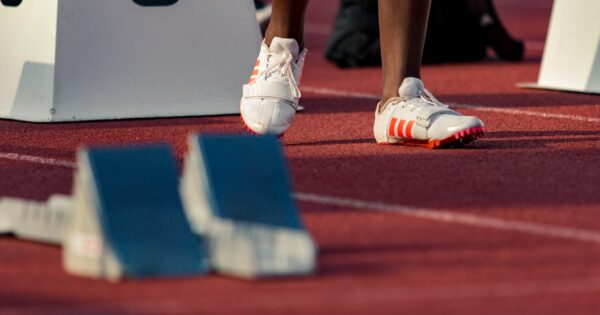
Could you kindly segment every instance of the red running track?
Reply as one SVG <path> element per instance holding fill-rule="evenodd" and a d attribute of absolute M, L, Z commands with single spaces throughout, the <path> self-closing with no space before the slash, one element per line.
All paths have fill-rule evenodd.
<path fill-rule="evenodd" d="M 600 310 L 600 194 L 600 96 L 517 89 L 515 82 L 535 81 L 550 11 L 550 0 L 497 0 L 500 13 L 514 35 L 528 40 L 528 57 L 524 63 L 507 63 L 492 60 L 474 64 L 425 66 L 424 78 L 431 90 L 441 99 L 458 105 L 464 113 L 478 115 L 486 122 L 487 136 L 471 148 L 433 151 L 420 148 L 376 145 L 372 139 L 371 128 L 380 78 L 379 69 L 339 70 L 322 60 L 322 50 L 337 1 L 314 1 L 309 11 L 308 44 L 311 52 L 304 77 L 304 111 L 283 139 L 304 219 L 321 247 L 318 273 L 314 277 L 247 282 L 216 276 L 109 284 L 65 275 L 61 267 L 60 249 L 0 237 L 0 314 L 397 314 L 403 312 L 413 314 L 598 314 Z M 84 144 L 143 143 L 161 141 L 174 145 L 179 158 L 185 153 L 186 137 L 191 132 L 243 132 L 238 117 L 221 117 L 125 121 L 43 125 L 0 120 L 0 194 L 45 200 L 52 193 L 70 193 L 73 170 L 71 166 L 76 148 Z"/>

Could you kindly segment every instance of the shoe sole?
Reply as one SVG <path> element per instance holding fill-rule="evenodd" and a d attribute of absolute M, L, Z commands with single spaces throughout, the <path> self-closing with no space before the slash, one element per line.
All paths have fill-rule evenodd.
<path fill-rule="evenodd" d="M 403 139 L 396 143 L 383 143 L 381 144 L 400 145 L 408 145 L 425 147 L 431 149 L 445 148 L 462 147 L 465 145 L 472 143 L 484 136 L 484 129 L 481 127 L 475 127 L 460 131 L 447 138 L 443 139 L 435 140 L 425 140 Z"/>
<path fill-rule="evenodd" d="M 245 130 L 250 134 L 256 136 L 261 136 L 264 134 L 260 134 L 252 130 L 247 124 L 241 115 L 240 114 L 240 118 Z M 284 135 L 284 134 L 285 133 L 283 133 L 276 136 L 280 139 L 282 139 Z"/>
<path fill-rule="evenodd" d="M 485 135 L 483 127 L 474 127 L 458 132 L 447 138 L 439 140 L 422 140 L 406 139 L 396 143 L 380 143 L 383 144 L 388 144 L 393 145 L 397 144 L 402 145 L 408 145 L 426 147 L 430 149 L 461 147 L 474 142 Z M 244 119 L 240 115 L 240 119 L 245 129 L 248 133 L 259 137 L 261 134 L 255 132 L 247 125 Z M 277 135 L 278 139 L 282 139 L 285 133 Z"/>

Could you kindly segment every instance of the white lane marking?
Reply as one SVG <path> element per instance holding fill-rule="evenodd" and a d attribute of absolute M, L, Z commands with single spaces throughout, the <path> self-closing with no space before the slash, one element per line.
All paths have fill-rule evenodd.
<path fill-rule="evenodd" d="M 472 105 L 452 103 L 449 103 L 452 107 L 469 109 L 486 112 L 493 112 L 514 115 L 539 117 L 544 118 L 570 120 L 596 123 L 600 123 L 600 118 L 566 114 L 562 114 L 542 112 L 526 110 L 515 109 L 495 107 L 488 107 Z M 309 86 L 305 86 L 300 89 L 304 92 L 322 95 L 342 97 L 359 98 L 374 100 L 379 100 L 380 96 L 376 94 L 351 92 L 325 88 L 321 88 Z"/>
<path fill-rule="evenodd" d="M 471 109 L 479 111 L 500 113 L 507 114 L 538 117 L 545 118 L 558 119 L 579 121 L 595 123 L 600 123 L 600 118 L 591 117 L 576 115 L 565 114 L 551 113 L 523 110 L 503 108 L 493 107 L 486 107 L 463 104 L 450 103 L 451 106 L 459 108 Z"/>
<path fill-rule="evenodd" d="M 15 153 L 0 153 L 0 159 L 19 161 L 24 162 L 28 162 L 45 165 L 66 167 L 71 168 L 75 168 L 77 163 L 68 161 L 50 158 L 47 158 L 36 156 L 19 154 Z"/>
<path fill-rule="evenodd" d="M 310 86 L 302 86 L 301 89 L 304 92 L 323 95 L 332 96 L 344 97 L 359 98 L 375 100 L 379 100 L 380 96 L 376 94 L 366 93 L 352 92 L 332 89 L 326 88 L 322 88 Z"/>
<path fill-rule="evenodd" d="M 410 217 L 448 223 L 458 224 L 510 232 L 518 232 L 531 235 L 575 241 L 588 242 L 594 243 L 600 245 L 600 231 L 564 227 L 511 219 L 503 219 L 480 215 L 470 214 L 453 211 L 420 208 L 374 201 L 370 201 L 348 198 L 306 193 L 299 192 L 294 195 L 297 200 L 305 202 L 309 202 L 323 205 L 336 206 L 356 209 L 361 210 L 367 210 L 401 214 Z"/>

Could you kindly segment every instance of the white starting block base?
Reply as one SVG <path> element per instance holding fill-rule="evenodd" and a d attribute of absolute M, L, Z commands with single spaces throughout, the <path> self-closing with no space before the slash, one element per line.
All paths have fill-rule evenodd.
<path fill-rule="evenodd" d="M 260 47 L 261 39 L 253 2 L 249 0 L 179 0 L 168 6 L 142 6 L 132 0 L 26 0 L 16 7 L 0 6 L 0 114 L 0 118 L 38 122 L 47 122 L 237 114 L 243 85 L 247 80 Z"/>
<path fill-rule="evenodd" d="M 264 277 L 288 275 L 302 275 L 314 273 L 316 269 L 317 250 L 314 241 L 306 231 L 217 218 L 211 214 L 206 196 L 200 193 L 209 189 L 198 182 L 199 173 L 194 173 L 195 158 L 189 155 L 186 159 L 184 173 L 181 185 L 181 192 L 189 220 L 194 230 L 205 238 L 209 253 L 211 267 L 219 272 L 248 279 Z"/>
<path fill-rule="evenodd" d="M 99 227 L 92 218 L 89 212 L 76 217 L 78 222 L 72 223 L 76 203 L 82 206 L 82 194 L 74 199 L 69 196 L 56 195 L 51 197 L 47 203 L 38 202 L 13 198 L 3 198 L 0 202 L 0 233 L 10 233 L 21 239 L 45 244 L 61 246 L 66 248 L 63 254 L 68 257 L 65 262 L 66 270 L 75 274 L 98 277 L 102 276 L 110 280 L 115 281 L 121 278 L 121 269 L 110 249 L 104 246 L 99 235 Z M 78 231 L 69 233 L 68 227 L 72 224 L 76 225 Z M 74 251 L 81 255 L 72 255 Z"/>
<path fill-rule="evenodd" d="M 217 215 L 220 211 L 214 201 L 215 196 L 214 190 L 218 188 L 210 184 L 209 174 L 216 172 L 206 164 L 202 154 L 202 150 L 196 138 L 192 137 L 189 142 L 189 151 L 184 160 L 184 169 L 180 185 L 180 191 L 188 219 L 196 233 L 203 236 L 208 247 L 211 267 L 216 271 L 233 276 L 251 279 L 255 278 L 276 276 L 307 275 L 315 272 L 318 250 L 314 241 L 306 230 L 292 227 L 230 218 Z M 244 163 L 244 147 L 240 146 L 239 163 Z M 253 201 L 249 200 L 246 211 L 252 213 L 255 209 L 250 205 Z M 280 209 L 273 209 L 273 217 L 281 216 Z M 257 182 L 256 185 L 265 185 L 265 182 Z M 230 198 L 237 198 L 229 192 Z M 272 165 L 274 169 L 282 165 Z M 236 185 L 233 180 L 228 185 Z M 218 150 L 212 147 L 208 150 Z M 247 146 L 254 144 L 250 141 Z M 273 153 L 268 150 L 267 155 Z M 269 155 L 264 157 L 269 160 Z M 290 214 L 283 212 L 285 216 Z"/>
<path fill-rule="evenodd" d="M 117 281 L 124 277 L 123 270 L 110 247 L 105 245 L 101 228 L 97 218 L 98 216 L 96 206 L 98 197 L 93 195 L 89 186 L 92 181 L 90 171 L 87 167 L 82 167 L 81 162 L 79 168 L 74 177 L 73 204 L 73 209 L 68 225 L 64 227 L 63 256 L 63 265 L 65 270 L 71 274 L 94 278 L 102 278 L 112 281 Z"/>
<path fill-rule="evenodd" d="M 235 222 L 231 220 L 215 220 L 210 221 L 210 231 L 205 231 L 210 254 L 211 265 L 216 271 L 244 278 L 255 278 L 267 276 L 296 275 L 310 274 L 314 272 L 316 256 L 315 245 L 311 237 L 304 231 L 273 227 L 264 225 Z"/>
<path fill-rule="evenodd" d="M 46 202 L 38 202 L 13 198 L 4 198 L 0 199 L 0 233 L 10 233 L 21 239 L 61 246 L 63 240 L 65 229 L 71 216 L 73 206 L 71 197 L 60 195 L 54 195 Z"/>
<path fill-rule="evenodd" d="M 555 0 L 538 81 L 534 83 L 518 84 L 519 87 L 600 94 L 600 0 Z"/>

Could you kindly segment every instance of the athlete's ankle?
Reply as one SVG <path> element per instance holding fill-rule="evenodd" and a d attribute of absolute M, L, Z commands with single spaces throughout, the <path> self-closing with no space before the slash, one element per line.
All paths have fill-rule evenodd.
<path fill-rule="evenodd" d="M 295 40 L 298 44 L 300 50 L 301 52 L 304 48 L 304 43 L 303 34 L 293 34 L 289 32 L 273 31 L 266 30 L 268 31 L 265 33 L 264 42 L 269 48 L 270 46 L 272 41 L 275 37 L 284 38 L 290 38 Z"/>
<path fill-rule="evenodd" d="M 398 96 L 397 91 L 396 89 L 396 93 L 390 94 L 383 94 L 380 101 L 379 112 L 381 113 L 386 108 L 387 104 L 392 98 L 397 98 Z"/>

